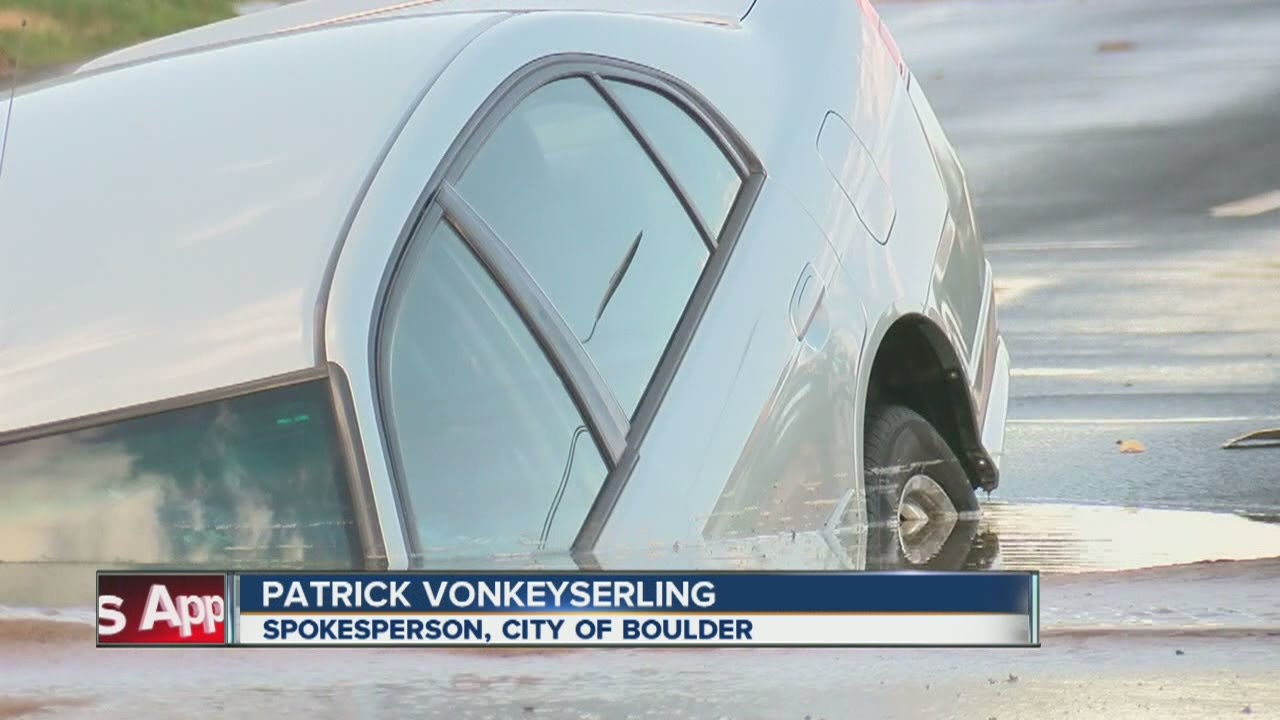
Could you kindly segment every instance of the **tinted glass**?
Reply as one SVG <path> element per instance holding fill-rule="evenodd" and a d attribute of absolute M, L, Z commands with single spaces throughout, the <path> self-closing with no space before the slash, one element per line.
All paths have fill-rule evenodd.
<path fill-rule="evenodd" d="M 543 86 L 514 109 L 485 142 L 456 187 L 522 261 L 570 325 L 624 408 L 633 413 L 658 363 L 709 255 L 690 219 L 656 167 L 601 96 L 585 79 L 573 78 Z"/>
<path fill-rule="evenodd" d="M 412 515 L 427 561 L 435 554 L 450 556 L 530 551 L 546 547 L 564 550 L 572 543 L 606 475 L 606 467 L 568 391 L 523 322 L 504 295 L 451 227 L 441 222 L 426 240 L 419 238 L 397 281 L 384 331 L 386 369 L 384 394 Z"/>
<path fill-rule="evenodd" d="M 298 565 L 341 569 L 355 566 L 357 551 L 346 473 L 338 451 L 326 383 L 308 383 L 112 423 L 89 429 L 0 446 L 0 562 L 44 561 L 102 563 L 150 563 L 178 566 Z"/>
<path fill-rule="evenodd" d="M 685 110 L 657 92 L 637 85 L 618 81 L 608 81 L 609 87 L 650 140 L 698 211 L 714 237 L 720 232 L 741 186 L 741 178 L 715 142 Z"/>

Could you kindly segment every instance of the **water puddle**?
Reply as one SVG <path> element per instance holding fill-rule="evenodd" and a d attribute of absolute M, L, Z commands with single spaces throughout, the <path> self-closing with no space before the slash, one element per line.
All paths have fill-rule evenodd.
<path fill-rule="evenodd" d="M 996 551 L 986 550 L 973 569 L 1038 570 L 1046 574 L 1130 570 L 1215 561 L 1235 561 L 1280 557 L 1280 524 L 1234 514 L 1191 511 L 1079 505 L 989 503 L 985 505 L 982 527 L 977 537 L 1000 545 Z"/>

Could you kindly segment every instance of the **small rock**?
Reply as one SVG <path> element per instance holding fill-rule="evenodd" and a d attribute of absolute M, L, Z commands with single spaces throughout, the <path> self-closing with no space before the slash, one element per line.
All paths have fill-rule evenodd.
<path fill-rule="evenodd" d="M 1011 673 L 1008 675 L 1007 682 L 1010 683 L 1016 683 L 1019 679 L 1017 675 Z"/>
<path fill-rule="evenodd" d="M 1246 705 L 1241 709 L 1241 714 L 1252 714 L 1252 709 L 1250 705 Z"/>
<path fill-rule="evenodd" d="M 522 708 L 524 713 L 529 714 L 535 712 L 535 707 L 531 705 L 527 705 Z"/>
<path fill-rule="evenodd" d="M 1174 653 L 1178 656 L 1182 656 L 1186 654 L 1184 651 L 1180 649 L 1176 649 Z"/>

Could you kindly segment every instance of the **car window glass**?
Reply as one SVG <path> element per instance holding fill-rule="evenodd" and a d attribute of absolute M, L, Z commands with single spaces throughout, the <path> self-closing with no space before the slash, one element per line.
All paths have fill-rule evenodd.
<path fill-rule="evenodd" d="M 456 556 L 570 547 L 606 475 L 607 468 L 567 389 L 515 309 L 451 226 L 442 222 L 425 238 L 418 239 L 397 280 L 384 333 L 385 397 L 414 525 L 427 562 L 433 554 Z"/>
<path fill-rule="evenodd" d="M 625 411 L 633 413 L 666 347 L 708 257 L 708 251 L 687 213 L 647 154 L 593 86 L 583 78 L 569 78 L 543 86 L 521 102 L 487 138 L 455 187 L 519 258 L 570 326 Z"/>
<path fill-rule="evenodd" d="M 317 381 L 114 422 L 94 427 L 0 446 L 0 563 L 35 561 L 138 564 L 161 564 L 173 567 L 309 566 L 329 568 L 356 568 L 359 556 L 346 471 L 336 440 L 327 382 Z"/>
<path fill-rule="evenodd" d="M 689 113 L 659 93 L 641 86 L 621 81 L 608 81 L 609 87 L 653 144 L 706 223 L 713 237 L 718 235 L 741 186 L 741 178 L 720 148 Z"/>

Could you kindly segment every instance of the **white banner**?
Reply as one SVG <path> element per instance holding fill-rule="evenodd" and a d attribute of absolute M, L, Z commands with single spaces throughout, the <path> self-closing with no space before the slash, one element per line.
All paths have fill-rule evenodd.
<path fill-rule="evenodd" d="M 523 647 L 554 646 L 632 647 L 653 646 L 1030 646 L 1038 644 L 1029 616 L 1016 614 L 832 613 L 749 613 L 739 614 L 603 612 L 599 613 L 382 613 L 238 613 L 234 641 L 241 645 L 314 645 L 318 646 L 411 645 Z"/>

